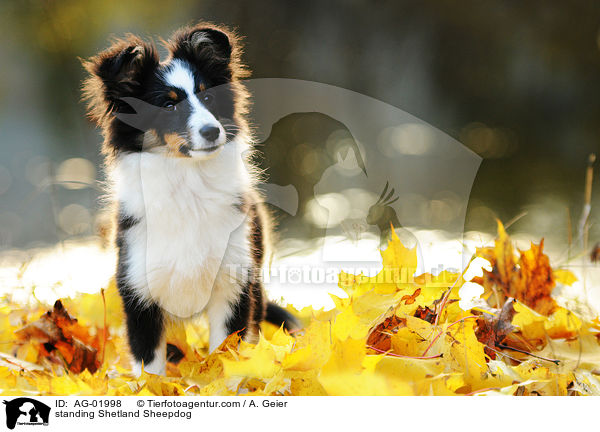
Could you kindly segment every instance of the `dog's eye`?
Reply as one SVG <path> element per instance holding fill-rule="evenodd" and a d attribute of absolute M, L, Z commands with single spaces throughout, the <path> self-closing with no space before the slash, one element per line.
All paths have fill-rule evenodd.
<path fill-rule="evenodd" d="M 175 111 L 176 109 L 176 107 L 174 103 L 170 101 L 168 102 L 166 102 L 163 106 L 164 109 L 168 111 Z"/>
<path fill-rule="evenodd" d="M 201 96 L 201 98 L 202 102 L 206 105 L 212 105 L 212 104 L 214 101 L 214 97 L 213 95 L 209 93 L 206 93 Z"/>

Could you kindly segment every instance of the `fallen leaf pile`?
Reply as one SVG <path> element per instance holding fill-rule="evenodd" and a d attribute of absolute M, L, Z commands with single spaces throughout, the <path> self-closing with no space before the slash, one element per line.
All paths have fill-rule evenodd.
<path fill-rule="evenodd" d="M 100 362 L 98 355 L 99 347 L 98 337 L 91 338 L 87 329 L 81 325 L 67 313 L 60 300 L 55 303 L 53 310 L 49 311 L 39 319 L 23 327 L 15 332 L 20 349 L 30 350 L 34 356 L 39 349 L 36 357 L 41 356 L 57 364 L 64 364 L 72 372 L 79 373 L 86 369 L 93 373 L 98 369 Z"/>
<path fill-rule="evenodd" d="M 383 270 L 373 277 L 340 273 L 339 284 L 347 296 L 333 296 L 334 310 L 290 309 L 302 319 L 306 328 L 291 335 L 280 328 L 265 324 L 257 345 L 241 341 L 236 334 L 230 336 L 215 353 L 207 354 L 208 328 L 200 323 L 171 324 L 167 335 L 169 360 L 166 378 L 144 373 L 137 379 L 131 375 L 120 300 L 113 283 L 100 294 L 90 294 L 57 302 L 51 310 L 26 308 L 4 301 L 0 315 L 0 390 L 3 394 L 36 395 L 340 395 L 600 395 L 600 319 L 587 320 L 558 305 L 551 295 L 556 284 L 572 284 L 576 278 L 566 270 L 553 270 L 540 242 L 525 251 L 516 251 L 501 224 L 495 246 L 477 250 L 476 256 L 488 260 L 491 269 L 472 281 L 485 287 L 480 304 L 467 312 L 459 307 L 459 289 L 466 282 L 461 274 L 448 272 L 412 276 L 417 266 L 417 250 L 404 248 L 396 234 L 382 254 Z"/>

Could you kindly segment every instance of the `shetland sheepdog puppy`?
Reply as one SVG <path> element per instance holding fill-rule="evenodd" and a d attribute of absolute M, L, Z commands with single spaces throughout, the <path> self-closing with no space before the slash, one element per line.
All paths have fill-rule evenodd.
<path fill-rule="evenodd" d="M 169 56 L 162 62 L 153 44 L 132 35 L 113 41 L 112 46 L 83 63 L 89 74 L 83 88 L 90 118 L 102 129 L 108 195 L 115 208 L 118 261 L 116 279 L 126 315 L 128 339 L 136 373 L 147 372 L 164 375 L 166 367 L 165 327 L 170 320 L 191 318 L 206 312 L 210 327 L 209 350 L 214 351 L 230 333 L 239 332 L 246 341 L 257 341 L 260 322 L 266 320 L 290 329 L 299 327 L 298 321 L 283 309 L 266 301 L 259 275 L 268 241 L 267 218 L 256 189 L 257 171 L 251 161 L 252 145 L 246 116 L 249 96 L 240 79 L 249 74 L 240 59 L 241 49 L 239 39 L 229 29 L 207 24 L 177 30 L 165 44 Z"/>

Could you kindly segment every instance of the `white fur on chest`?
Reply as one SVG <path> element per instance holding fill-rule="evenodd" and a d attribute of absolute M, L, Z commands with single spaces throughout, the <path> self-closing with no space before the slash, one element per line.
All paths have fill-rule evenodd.
<path fill-rule="evenodd" d="M 121 208 L 126 214 L 140 221 L 128 230 L 124 238 L 127 252 L 127 280 L 140 300 L 155 302 L 173 316 L 187 318 L 203 311 L 212 298 L 234 298 L 240 290 L 240 281 L 235 279 L 236 273 L 231 266 L 250 267 L 251 261 L 246 215 L 237 211 L 235 205 L 250 185 L 251 178 L 234 143 L 230 143 L 216 158 L 202 161 L 166 157 L 162 155 L 146 152 L 121 156 L 111 174 L 115 196 Z"/>

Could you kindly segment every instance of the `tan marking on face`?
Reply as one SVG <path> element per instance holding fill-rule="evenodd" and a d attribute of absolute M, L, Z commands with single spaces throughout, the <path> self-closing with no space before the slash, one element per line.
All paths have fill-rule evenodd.
<path fill-rule="evenodd" d="M 178 97 L 177 93 L 173 90 L 172 90 L 168 93 L 168 97 L 175 101 L 179 98 Z"/>
<path fill-rule="evenodd" d="M 206 87 L 202 82 L 199 86 L 199 90 L 202 92 L 206 90 Z"/>
<path fill-rule="evenodd" d="M 189 156 L 181 152 L 181 145 L 187 145 L 185 138 L 180 135 L 176 133 L 168 133 L 164 135 L 164 140 L 166 144 L 169 154 L 175 157 L 187 157 Z"/>

